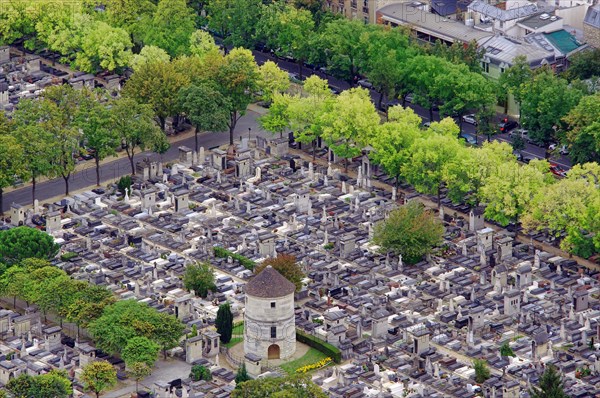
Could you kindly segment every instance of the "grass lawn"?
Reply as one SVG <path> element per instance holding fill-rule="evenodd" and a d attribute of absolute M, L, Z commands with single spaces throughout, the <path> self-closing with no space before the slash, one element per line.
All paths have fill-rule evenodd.
<path fill-rule="evenodd" d="M 243 321 L 242 323 L 234 327 L 232 331 L 232 337 L 229 343 L 223 345 L 226 346 L 224 347 L 230 348 L 239 343 L 243 341 L 244 326 Z"/>
<path fill-rule="evenodd" d="M 231 339 L 229 343 L 223 345 L 226 346 L 224 347 L 230 348 L 239 343 L 243 341 L 243 338 L 241 337 L 235 337 Z"/>
<path fill-rule="evenodd" d="M 314 348 L 310 348 L 304 356 L 293 361 L 284 364 L 280 366 L 282 369 L 290 375 L 295 374 L 296 369 L 300 368 L 300 367 L 315 363 L 327 357 L 327 356 Z"/>

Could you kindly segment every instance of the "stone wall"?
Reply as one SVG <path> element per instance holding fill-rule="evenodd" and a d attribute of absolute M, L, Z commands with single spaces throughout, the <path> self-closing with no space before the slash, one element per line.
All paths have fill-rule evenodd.
<path fill-rule="evenodd" d="M 583 25 L 584 37 L 585 42 L 590 45 L 596 48 L 600 48 L 600 29 L 595 28 L 589 25 L 584 23 Z"/>

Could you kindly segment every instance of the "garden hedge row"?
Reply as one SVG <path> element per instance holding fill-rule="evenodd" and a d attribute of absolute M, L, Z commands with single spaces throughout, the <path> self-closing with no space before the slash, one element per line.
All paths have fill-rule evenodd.
<path fill-rule="evenodd" d="M 246 257 L 236 253 L 234 253 L 219 246 L 215 246 L 213 249 L 216 257 L 223 258 L 231 257 L 239 262 L 243 266 L 247 269 L 252 271 L 255 267 L 255 263 L 253 261 Z"/>
<path fill-rule="evenodd" d="M 332 358 L 335 363 L 340 363 L 342 359 L 342 355 L 340 350 L 336 347 L 314 336 L 308 334 L 298 329 L 296 331 L 296 340 L 309 346 L 315 349 Z"/>

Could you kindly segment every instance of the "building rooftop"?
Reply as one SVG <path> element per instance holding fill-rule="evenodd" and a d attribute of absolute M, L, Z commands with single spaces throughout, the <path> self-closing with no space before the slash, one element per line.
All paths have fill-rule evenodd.
<path fill-rule="evenodd" d="M 476 0 L 469 5 L 469 9 L 480 14 L 496 20 L 504 22 L 521 18 L 525 18 L 538 12 L 538 7 L 533 3 L 520 7 L 511 8 L 507 10 L 502 7 L 502 3 L 496 5 L 492 5 L 482 1 Z"/>
<path fill-rule="evenodd" d="M 267 266 L 263 271 L 253 278 L 247 283 L 245 291 L 249 295 L 262 298 L 274 298 L 286 296 L 294 293 L 295 289 L 295 285 L 289 281 L 276 270 L 270 266 Z"/>
<path fill-rule="evenodd" d="M 492 33 L 477 30 L 462 23 L 454 20 L 443 18 L 439 15 L 426 11 L 413 5 L 413 3 L 396 3 L 385 6 L 378 10 L 384 20 L 401 25 L 409 25 L 414 28 L 418 27 L 420 31 L 451 42 L 455 41 L 468 43 L 474 40 L 477 41 L 492 36 Z"/>
<path fill-rule="evenodd" d="M 518 24 L 526 28 L 533 30 L 537 30 L 553 23 L 557 21 L 563 19 L 555 15 L 550 15 L 546 13 L 539 13 L 526 18 L 519 21 Z"/>
<path fill-rule="evenodd" d="M 544 35 L 548 41 L 562 53 L 567 54 L 575 50 L 576 50 L 582 46 L 572 34 L 563 29 L 557 31 L 549 33 L 545 33 Z"/>
<path fill-rule="evenodd" d="M 466 11 L 469 4 L 471 0 L 435 0 L 431 2 L 431 8 L 432 12 L 439 15 L 444 16 L 455 14 L 459 11 L 462 12 Z"/>
<path fill-rule="evenodd" d="M 590 25 L 597 28 L 600 28 L 600 4 L 596 4 L 593 6 L 588 8 L 584 20 L 584 24 Z"/>
<path fill-rule="evenodd" d="M 478 44 L 486 50 L 485 56 L 492 62 L 499 64 L 504 63 L 507 67 L 512 65 L 514 59 L 518 56 L 525 56 L 530 66 L 537 66 L 552 61 L 554 58 L 553 48 L 546 52 L 539 47 L 529 43 L 507 38 L 503 36 L 497 36 L 481 40 Z"/>

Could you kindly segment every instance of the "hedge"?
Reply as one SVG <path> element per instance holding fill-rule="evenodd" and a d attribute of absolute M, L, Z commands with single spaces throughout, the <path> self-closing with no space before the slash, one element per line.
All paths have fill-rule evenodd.
<path fill-rule="evenodd" d="M 219 246 L 213 247 L 215 256 L 220 258 L 224 258 L 231 257 L 239 262 L 244 267 L 249 270 L 254 270 L 256 264 L 253 261 L 246 257 L 236 253 L 234 253 Z"/>
<path fill-rule="evenodd" d="M 333 359 L 334 362 L 339 364 L 342 359 L 342 355 L 340 350 L 336 347 L 314 336 L 308 334 L 298 329 L 296 331 L 296 340 L 309 346 L 321 352 L 329 357 Z"/>

